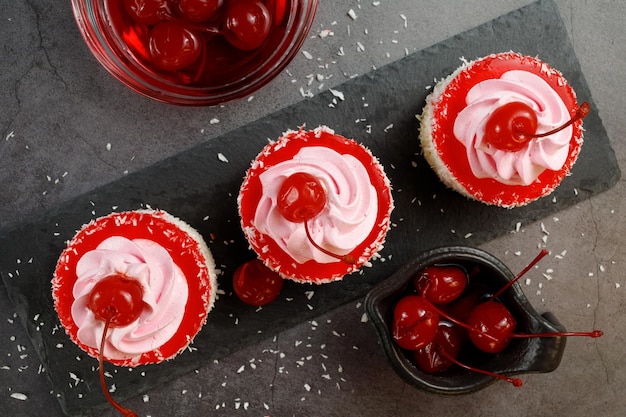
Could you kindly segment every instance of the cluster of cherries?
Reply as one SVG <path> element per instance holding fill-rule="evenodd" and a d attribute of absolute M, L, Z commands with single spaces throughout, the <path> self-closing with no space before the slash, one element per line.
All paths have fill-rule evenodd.
<path fill-rule="evenodd" d="M 598 329 L 591 332 L 557 332 L 530 334 L 516 333 L 517 322 L 509 310 L 498 298 L 549 252 L 544 249 L 523 271 L 493 294 L 486 293 L 484 289 L 477 286 L 468 286 L 470 278 L 479 271 L 466 272 L 463 267 L 456 265 L 440 265 L 428 266 L 413 277 L 413 290 L 411 294 L 403 296 L 396 304 L 393 312 L 392 333 L 393 339 L 400 348 L 411 351 L 415 365 L 424 372 L 429 373 L 443 372 L 452 366 L 457 365 L 469 370 L 504 380 L 518 387 L 522 385 L 521 380 L 474 367 L 461 362 L 457 359 L 468 339 L 477 349 L 487 353 L 498 353 L 504 351 L 514 338 L 578 336 L 599 337 L 603 334 Z"/>
<path fill-rule="evenodd" d="M 320 214 L 327 205 L 328 198 L 326 189 L 320 180 L 313 175 L 303 172 L 296 172 L 285 179 L 281 185 L 277 197 L 277 207 L 279 212 L 287 221 L 295 223 L 303 223 L 307 238 L 316 249 L 345 263 L 353 264 L 357 261 L 352 254 L 340 255 L 334 253 L 316 243 L 310 233 L 308 222 Z M 277 298 L 282 288 L 282 279 L 279 274 L 269 269 L 257 258 L 238 267 L 233 276 L 233 287 L 236 295 L 243 301 L 251 305 L 260 306 L 267 304 Z"/>
<path fill-rule="evenodd" d="M 133 46 L 152 64 L 161 70 L 170 71 L 192 68 L 196 71 L 196 78 L 200 77 L 212 60 L 214 65 L 227 65 L 229 56 L 239 57 L 239 53 L 257 50 L 268 37 L 272 28 L 281 24 L 287 12 L 287 0 L 123 0 L 122 12 L 132 21 L 135 35 L 127 40 Z M 210 42 L 218 37 L 218 42 Z"/>

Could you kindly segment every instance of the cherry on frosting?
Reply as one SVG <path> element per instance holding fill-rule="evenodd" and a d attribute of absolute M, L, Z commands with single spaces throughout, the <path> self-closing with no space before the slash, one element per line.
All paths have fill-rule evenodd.
<path fill-rule="evenodd" d="M 88 305 L 98 319 L 104 321 L 105 325 L 101 340 L 98 358 L 99 364 L 100 381 L 103 393 L 111 405 L 125 417 L 137 417 L 138 415 L 131 410 L 124 408 L 112 398 L 107 388 L 104 373 L 104 354 L 106 337 L 110 328 L 125 326 L 136 320 L 141 314 L 143 307 L 142 297 L 143 293 L 143 286 L 136 280 L 121 274 L 113 274 L 102 279 L 95 285 L 90 294 Z"/>
<path fill-rule="evenodd" d="M 281 292 L 283 284 L 283 280 L 281 276 L 267 267 L 258 259 L 254 259 L 239 266 L 236 270 L 233 276 L 233 289 L 238 298 L 245 303 L 255 306 L 263 306 L 275 300 Z"/>
<path fill-rule="evenodd" d="M 325 188 L 319 180 L 313 175 L 303 172 L 296 172 L 285 179 L 282 184 L 279 191 L 277 201 L 277 207 L 279 212 L 286 220 L 296 223 L 303 222 L 311 219 L 318 215 L 325 207 L 327 203 L 327 196 Z"/>
<path fill-rule="evenodd" d="M 327 193 L 321 181 L 316 177 L 310 174 L 303 172 L 297 172 L 287 177 L 282 183 L 277 196 L 277 208 L 279 213 L 287 220 L 291 222 L 304 224 L 305 231 L 307 238 L 316 249 L 328 255 L 336 258 L 346 263 L 351 264 L 356 263 L 356 259 L 350 254 L 340 255 L 334 253 L 322 247 L 314 241 L 310 233 L 308 221 L 320 214 L 326 206 L 327 202 Z"/>
<path fill-rule="evenodd" d="M 575 114 L 567 122 L 560 126 L 547 132 L 537 134 L 537 129 L 538 121 L 536 112 L 528 105 L 522 102 L 513 101 L 505 104 L 495 109 L 488 119 L 485 125 L 484 141 L 497 149 L 508 151 L 517 151 L 522 149 L 531 139 L 549 136 L 562 130 L 578 120 L 586 117 L 590 109 L 589 103 L 585 102 L 580 105 L 576 110 Z"/>
<path fill-rule="evenodd" d="M 101 279 L 94 287 L 89 296 L 88 306 L 99 320 L 105 321 L 110 320 L 112 327 L 120 327 L 128 325 L 137 319 L 140 315 L 143 309 L 143 287 L 138 281 L 134 279 L 121 274 L 114 274 Z"/>

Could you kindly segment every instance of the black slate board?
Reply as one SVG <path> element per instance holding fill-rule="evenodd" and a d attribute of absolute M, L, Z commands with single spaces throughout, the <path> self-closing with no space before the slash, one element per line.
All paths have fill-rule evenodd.
<path fill-rule="evenodd" d="M 81 415 L 106 404 L 97 380 L 97 363 L 72 344 L 58 324 L 50 294 L 50 280 L 58 255 L 77 229 L 92 218 L 117 210 L 135 209 L 146 206 L 165 209 L 189 222 L 205 236 L 221 270 L 220 287 L 226 292 L 220 296 L 208 322 L 193 344 L 194 350 L 183 353 L 173 361 L 128 372 L 107 365 L 120 389 L 116 396 L 132 396 L 232 352 L 364 295 L 373 285 L 390 274 L 420 251 L 444 244 L 480 244 L 511 230 L 517 222 L 534 221 L 612 187 L 621 176 L 615 156 L 557 9 L 553 1 L 542 0 L 336 87 L 345 96 L 343 102 L 327 92 L 285 109 L 75 199 L 18 228 L 0 232 L 0 275 L 47 371 L 67 415 Z M 257 312 L 231 296 L 230 277 L 237 265 L 252 257 L 239 226 L 235 199 L 245 171 L 268 138 L 275 139 L 285 130 L 305 123 L 310 128 L 324 123 L 345 136 L 358 139 L 380 158 L 393 184 L 396 207 L 392 219 L 397 226 L 391 229 L 381 260 L 338 283 L 317 287 L 287 283 L 282 298 Z M 418 125 L 414 115 L 420 113 L 433 80 L 445 77 L 460 65 L 460 56 L 469 59 L 510 50 L 537 56 L 562 71 L 582 100 L 590 101 L 593 109 L 585 121 L 585 142 L 579 160 L 571 173 L 553 195 L 522 208 L 507 210 L 472 202 L 443 187 L 421 156 L 417 137 Z M 218 152 L 229 158 L 227 163 L 218 159 Z"/>

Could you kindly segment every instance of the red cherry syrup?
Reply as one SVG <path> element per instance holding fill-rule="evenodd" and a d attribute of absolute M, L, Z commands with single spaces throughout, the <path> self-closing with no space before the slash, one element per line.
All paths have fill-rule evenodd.
<path fill-rule="evenodd" d="M 105 0 L 112 28 L 129 49 L 137 64 L 148 72 L 172 81 L 192 86 L 219 86 L 238 79 L 257 67 L 269 56 L 275 54 L 275 44 L 284 36 L 286 29 L 286 17 L 292 0 Z M 282 57 L 276 55 L 275 61 Z M 275 62 L 266 64 L 271 67 Z"/>

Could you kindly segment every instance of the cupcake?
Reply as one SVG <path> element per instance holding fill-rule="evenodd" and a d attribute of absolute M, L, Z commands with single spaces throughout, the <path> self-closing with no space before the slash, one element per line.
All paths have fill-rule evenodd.
<path fill-rule="evenodd" d="M 370 151 L 355 141 L 336 134 L 330 128 L 324 126 L 311 130 L 288 131 L 276 141 L 267 145 L 258 155 L 247 172 L 237 197 L 242 229 L 250 245 L 264 264 L 284 277 L 298 282 L 320 284 L 342 279 L 345 275 L 356 271 L 381 250 L 390 225 L 390 216 L 393 206 L 390 183 L 381 165 Z"/>
<path fill-rule="evenodd" d="M 132 367 L 171 359 L 188 346 L 203 326 L 214 303 L 217 288 L 215 265 L 211 254 L 201 235 L 186 223 L 164 211 L 150 210 L 139 210 L 111 214 L 97 219 L 82 227 L 67 245 L 57 263 L 52 282 L 54 305 L 62 325 L 72 341 L 91 356 L 98 358 L 102 347 L 102 358 L 116 365 Z"/>
<path fill-rule="evenodd" d="M 582 119 L 589 110 L 588 102 L 578 106 L 574 91 L 560 72 L 536 58 L 510 52 L 496 54 L 465 63 L 447 78 L 438 83 L 427 99 L 420 119 L 420 138 L 423 155 L 444 184 L 464 195 L 487 204 L 510 208 L 525 205 L 551 193 L 569 173 L 579 154 L 583 141 Z"/>

